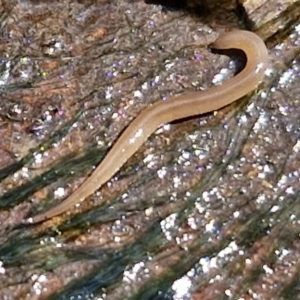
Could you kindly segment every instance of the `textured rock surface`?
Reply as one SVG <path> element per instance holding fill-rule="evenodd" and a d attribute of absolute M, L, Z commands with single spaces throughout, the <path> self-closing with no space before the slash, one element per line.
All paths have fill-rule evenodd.
<path fill-rule="evenodd" d="M 23 218 L 53 206 L 77 188 L 99 162 L 127 124 L 147 105 L 189 90 L 205 89 L 219 81 L 229 79 L 239 67 L 239 55 L 229 57 L 211 53 L 208 47 L 221 31 L 244 27 L 245 16 L 223 4 L 198 15 L 192 12 L 190 2 L 186 9 L 175 10 L 138 1 L 1 1 L 0 68 L 0 179 L 0 294 L 3 299 L 273 299 L 295 299 L 299 289 L 300 253 L 299 231 L 300 107 L 300 23 L 288 8 L 275 15 L 278 26 L 275 32 L 269 21 L 259 23 L 259 32 L 270 50 L 270 66 L 260 89 L 221 111 L 161 127 L 126 164 L 117 175 L 94 195 L 64 215 L 34 226 L 21 226 Z M 256 12 L 247 10 L 248 1 L 243 4 L 250 20 L 254 20 Z M 299 2 L 294 1 L 293 8 L 299 11 Z"/>

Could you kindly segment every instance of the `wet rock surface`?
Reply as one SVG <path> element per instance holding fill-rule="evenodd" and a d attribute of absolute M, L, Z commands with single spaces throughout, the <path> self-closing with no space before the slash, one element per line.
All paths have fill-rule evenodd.
<path fill-rule="evenodd" d="M 217 112 L 165 125 L 158 129 L 116 175 L 95 194 L 63 215 L 39 224 L 26 226 L 21 221 L 57 204 L 78 187 L 100 162 L 122 131 L 139 112 L 150 104 L 187 91 L 202 90 L 233 76 L 242 63 L 238 54 L 229 57 L 211 52 L 208 47 L 222 31 L 243 27 L 243 18 L 235 11 L 220 6 L 208 15 L 199 15 L 185 9 L 174 9 L 137 1 L 6 1 L 1 4 L 0 69 L 0 208 L 0 296 L 7 299 L 296 299 L 299 288 L 299 232 L 300 106 L 299 68 L 300 64 L 300 24 L 288 7 L 276 16 L 276 25 L 282 17 L 282 26 L 275 29 L 269 22 L 260 24 L 259 32 L 269 48 L 270 62 L 264 81 L 257 90 L 235 103 Z"/>

